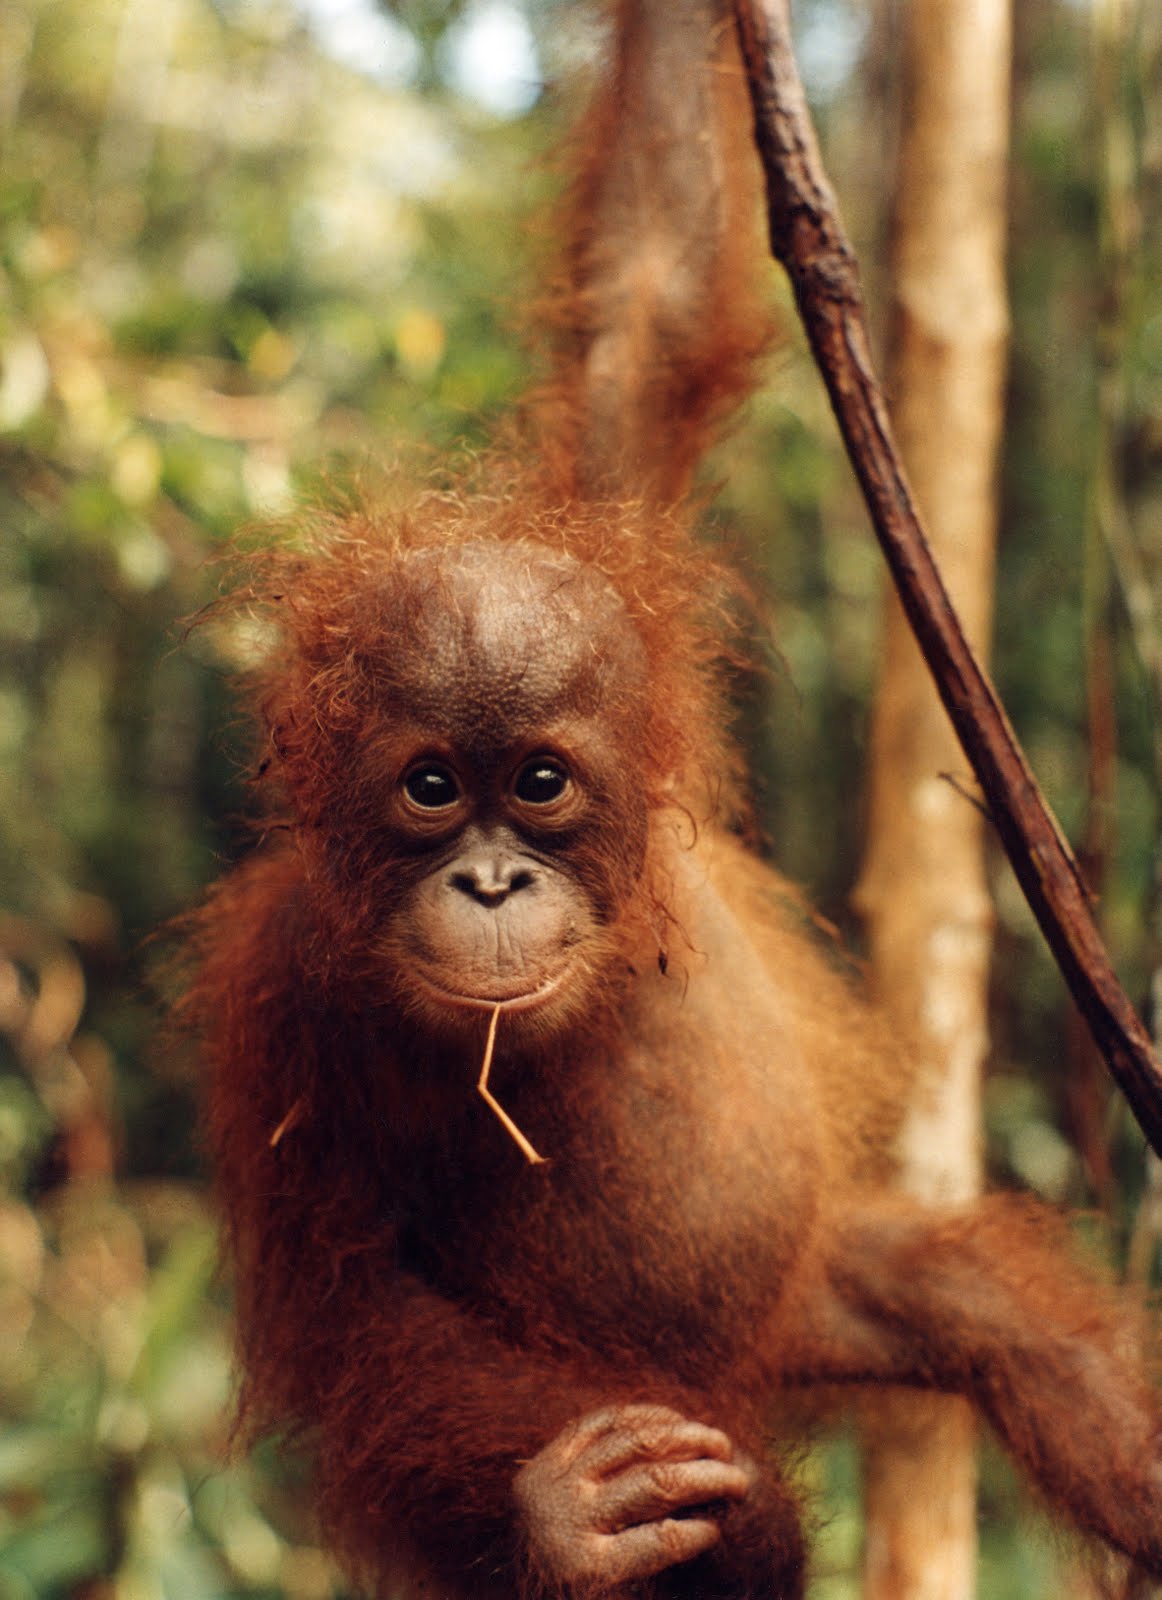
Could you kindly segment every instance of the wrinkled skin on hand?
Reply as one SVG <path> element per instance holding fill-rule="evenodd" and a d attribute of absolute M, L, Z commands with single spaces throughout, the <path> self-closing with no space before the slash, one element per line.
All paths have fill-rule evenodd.
<path fill-rule="evenodd" d="M 627 1405 L 602 1408 L 569 1425 L 518 1473 L 513 1489 L 535 1567 L 552 1584 L 565 1588 L 604 1589 L 651 1576 L 713 1548 L 722 1538 L 716 1512 L 746 1499 L 757 1479 L 753 1463 L 738 1454 L 725 1433 L 660 1406 Z"/>
<path fill-rule="evenodd" d="M 965 1395 L 1054 1511 L 1162 1578 L 1162 1420 L 1135 1308 L 1072 1262 L 1068 1234 L 1051 1214 L 999 1197 L 948 1210 L 890 1193 L 892 1141 L 914 1077 L 906 1040 L 851 988 L 832 949 L 818 949 L 799 897 L 742 843 L 748 811 L 729 734 L 752 601 L 692 526 L 705 496 L 688 494 L 702 453 L 752 386 L 769 333 L 751 113 L 728 0 L 616 0 L 590 114 L 571 138 L 560 250 L 540 312 L 546 366 L 521 419 L 456 489 L 438 472 L 406 512 L 396 497 L 308 515 L 281 548 L 251 563 L 228 610 L 248 642 L 261 840 L 187 921 L 189 973 L 179 1013 L 207 1063 L 205 1132 L 234 1269 L 244 1418 L 314 1444 L 316 1505 L 327 1546 L 369 1592 L 399 1600 L 804 1600 L 808 1566 L 794 1427 L 833 1415 L 844 1391 L 906 1387 Z M 493 1100 L 475 1092 L 487 1059 Z M 546 1159 L 531 1163 L 512 1126 Z"/>

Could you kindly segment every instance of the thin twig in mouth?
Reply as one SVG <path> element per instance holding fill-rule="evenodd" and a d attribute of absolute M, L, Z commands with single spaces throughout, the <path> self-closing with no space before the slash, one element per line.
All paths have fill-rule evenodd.
<path fill-rule="evenodd" d="M 478 1092 L 493 1111 L 514 1140 L 530 1164 L 545 1164 L 545 1158 L 541 1156 L 521 1130 L 491 1093 L 488 1087 L 488 1081 L 492 1060 L 499 1017 L 503 1003 L 497 1002 L 493 1007 L 490 1019 L 482 1067 L 477 1085 Z"/>
<path fill-rule="evenodd" d="M 269 1137 L 269 1148 L 273 1149 L 277 1147 L 285 1135 L 293 1129 L 299 1122 L 305 1109 L 305 1096 L 300 1095 Z"/>

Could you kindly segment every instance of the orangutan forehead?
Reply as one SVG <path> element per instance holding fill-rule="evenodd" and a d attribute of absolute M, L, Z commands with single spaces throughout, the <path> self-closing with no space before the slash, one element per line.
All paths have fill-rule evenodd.
<path fill-rule="evenodd" d="M 482 733 L 499 725 L 512 735 L 565 711 L 587 715 L 645 683 L 645 652 L 616 592 L 602 575 L 566 556 L 521 544 L 481 544 L 444 551 L 414 551 L 406 560 L 393 624 L 391 675 L 410 704 L 419 711 Z"/>

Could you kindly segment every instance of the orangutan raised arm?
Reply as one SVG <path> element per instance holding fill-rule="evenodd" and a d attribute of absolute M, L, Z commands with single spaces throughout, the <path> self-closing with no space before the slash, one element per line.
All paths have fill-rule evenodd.
<path fill-rule="evenodd" d="M 239 584 L 238 606 L 260 610 L 276 642 L 253 677 L 264 841 L 192 915 L 186 1019 L 202 1039 L 208 1074 L 206 1127 L 236 1276 L 243 1405 L 253 1426 L 302 1434 L 314 1451 L 318 1502 L 332 1547 L 371 1591 L 411 1599 L 797 1600 L 807 1571 L 796 1486 L 779 1449 L 779 1401 L 824 1387 L 907 1384 L 968 1394 L 1051 1504 L 1161 1577 L 1158 1407 L 1139 1370 L 1129 1313 L 1075 1267 L 1053 1229 L 990 1203 L 947 1217 L 885 1194 L 893 1129 L 910 1082 L 906 1054 L 805 931 L 793 896 L 729 831 L 741 807 L 725 685 L 721 571 L 678 503 L 725 407 L 742 396 L 767 333 L 749 284 L 753 158 L 739 134 L 746 102 L 725 7 L 710 0 L 626 0 L 615 13 L 612 64 L 580 133 L 560 270 L 546 297 L 554 376 L 528 403 L 535 449 L 490 459 L 462 494 L 424 494 L 405 515 L 373 507 L 303 529 Z"/>

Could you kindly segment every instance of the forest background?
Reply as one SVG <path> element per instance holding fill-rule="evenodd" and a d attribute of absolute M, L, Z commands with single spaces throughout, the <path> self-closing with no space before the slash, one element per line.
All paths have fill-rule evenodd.
<path fill-rule="evenodd" d="M 228 679 L 249 648 L 244 633 L 182 630 L 221 582 L 214 559 L 235 532 L 375 463 L 421 475 L 481 443 L 527 374 L 516 311 L 535 286 L 553 146 L 592 40 L 583 5 L 546 0 L 414 0 L 380 12 L 363 0 L 0 0 L 0 1600 L 322 1600 L 343 1591 L 313 1541 L 299 1473 L 270 1450 L 229 1457 L 229 1322 L 196 1138 L 192 1065 L 159 1039 L 154 936 L 244 844 L 246 734 L 234 722 Z M 1090 872 L 1116 966 L 1147 1017 L 1158 970 L 1162 511 L 1162 15 L 1148 2 L 1021 0 L 1016 9 L 1009 269 L 1013 327 L 1002 477 L 994 658 L 1001 691 L 1043 786 Z M 864 772 L 880 630 L 881 564 L 778 272 L 770 272 L 786 331 L 763 391 L 717 461 L 717 535 L 739 550 L 766 599 L 774 648 L 741 713 L 757 772 L 757 811 L 776 860 L 860 949 L 850 898 L 862 851 Z M 1019 893 L 994 851 L 995 938 L 985 1110 L 990 1176 L 1091 1211 L 1093 1243 L 1116 1271 L 1154 1282 L 1162 1200 L 1140 1137 L 1093 1057 Z M 797 40 L 828 163 L 881 319 L 899 100 L 899 0 L 798 0 Z M 985 1456 L 979 1591 L 988 1600 L 1059 1594 L 1069 1559 L 1038 1535 L 1003 1462 Z M 860 1522 L 854 1449 L 842 1438 L 811 1461 L 829 1507 L 813 1600 L 856 1596 Z M 1112 9 L 1118 16 L 1112 79 L 1094 35 Z"/>

